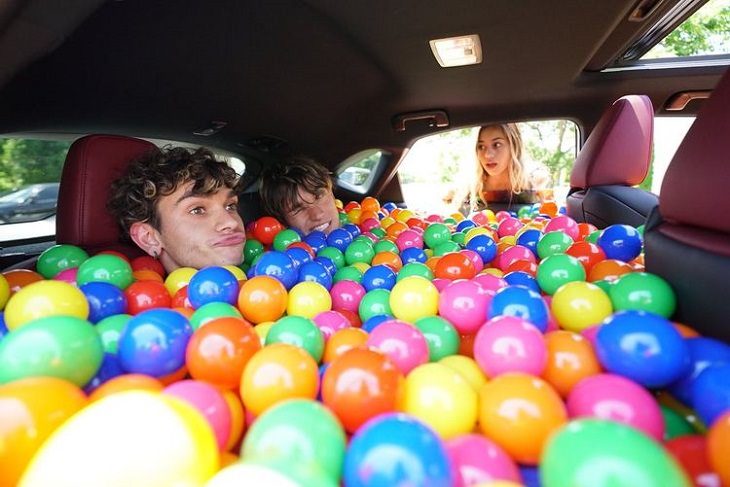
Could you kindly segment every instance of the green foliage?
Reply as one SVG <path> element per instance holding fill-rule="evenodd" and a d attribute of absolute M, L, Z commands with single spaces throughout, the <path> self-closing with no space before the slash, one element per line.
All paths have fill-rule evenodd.
<path fill-rule="evenodd" d="M 725 8 L 714 14 L 699 14 L 691 17 L 666 37 L 662 43 L 669 50 L 678 56 L 689 56 L 714 53 L 714 46 L 721 42 L 727 44 L 730 40 L 730 8 Z"/>
<path fill-rule="evenodd" d="M 28 184 L 51 182 L 56 182 L 60 180 L 61 172 L 66 154 L 70 146 L 70 142 L 12 138 L 10 139 L 0 139 L 0 191 L 4 191 Z"/>
<path fill-rule="evenodd" d="M 558 186 L 569 183 L 570 172 L 575 159 L 575 142 L 576 138 L 575 125 L 565 120 L 557 120 L 553 121 L 531 122 L 522 124 L 523 138 L 525 142 L 525 149 L 531 160 L 544 164 L 550 172 L 552 186 Z"/>

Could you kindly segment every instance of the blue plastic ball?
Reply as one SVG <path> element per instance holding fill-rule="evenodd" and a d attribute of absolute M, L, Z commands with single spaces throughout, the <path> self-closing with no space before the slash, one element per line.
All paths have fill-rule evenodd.
<path fill-rule="evenodd" d="M 328 246 L 334 247 L 338 249 L 342 252 L 344 252 L 353 240 L 353 236 L 344 228 L 338 228 L 333 230 L 327 237 L 326 241 Z"/>
<path fill-rule="evenodd" d="M 85 296 L 89 305 L 89 315 L 88 320 L 92 323 L 96 323 L 109 316 L 126 313 L 127 311 L 127 299 L 123 291 L 119 288 L 111 283 L 98 281 L 92 281 L 78 287 Z"/>
<path fill-rule="evenodd" d="M 694 410 L 708 427 L 712 425 L 721 415 L 730 410 L 730 364 L 722 364 L 720 365 L 712 365 L 704 369 L 697 377 L 692 385 L 692 397 L 691 404 Z"/>
<path fill-rule="evenodd" d="M 342 228 L 348 231 L 352 237 L 353 239 L 360 235 L 362 233 L 361 232 L 360 228 L 356 225 L 352 223 L 347 223 L 349 224 L 345 224 Z"/>
<path fill-rule="evenodd" d="M 288 290 L 297 283 L 298 273 L 293 261 L 289 255 L 283 252 L 275 251 L 268 251 L 263 253 L 255 263 L 255 276 L 266 275 L 273 277 L 279 280 L 285 287 Z"/>
<path fill-rule="evenodd" d="M 606 319 L 597 332 L 595 342 L 597 356 L 602 366 L 609 372 L 624 376 L 648 388 L 659 388 L 667 386 L 683 377 L 691 368 L 689 349 L 684 339 L 671 322 L 665 318 L 656 314 L 644 311 L 628 310 L 618 312 Z"/>
<path fill-rule="evenodd" d="M 468 249 L 477 252 L 485 265 L 493 261 L 497 254 L 497 244 L 490 236 L 482 234 L 480 235 L 476 235 L 469 239 L 465 246 Z"/>
<path fill-rule="evenodd" d="M 344 459 L 343 480 L 348 487 L 374 487 L 398 485 L 422 485 L 445 486 L 454 485 L 453 470 L 443 441 L 428 427 L 412 416 L 395 413 L 389 413 L 375 417 L 367 422 L 353 435 Z"/>
<path fill-rule="evenodd" d="M 324 263 L 316 260 L 302 264 L 299 269 L 298 282 L 316 282 L 324 286 L 327 290 L 331 289 L 333 282 L 332 274 Z"/>
<path fill-rule="evenodd" d="M 124 374 L 125 373 L 118 355 L 109 353 L 105 353 L 101 364 L 96 374 L 84 387 L 84 392 L 90 394 L 101 385 L 113 378 Z"/>
<path fill-rule="evenodd" d="M 1 313 L 0 311 L 0 341 L 9 331 L 5 322 L 4 314 L 3 310 Z"/>
<path fill-rule="evenodd" d="M 403 249 L 400 254 L 401 263 L 404 265 L 413 262 L 425 263 L 428 259 L 426 252 L 422 249 L 415 247 L 410 247 Z"/>
<path fill-rule="evenodd" d="M 518 285 L 511 285 L 498 290 L 495 294 L 489 306 L 487 313 L 487 318 L 491 319 L 498 316 L 513 316 L 525 319 L 537 327 L 540 331 L 545 332 L 548 325 L 549 311 L 546 303 L 538 293 L 526 287 Z"/>
<path fill-rule="evenodd" d="M 375 289 L 384 289 L 391 290 L 396 282 L 396 274 L 388 265 L 375 265 L 366 270 L 362 277 L 361 283 L 367 292 Z"/>
<path fill-rule="evenodd" d="M 456 228 L 456 232 L 464 232 L 469 229 L 477 226 L 475 222 L 473 220 L 469 219 L 464 219 L 457 224 Z"/>
<path fill-rule="evenodd" d="M 191 277 L 187 288 L 189 301 L 193 308 L 197 309 L 208 303 L 215 302 L 223 302 L 233 305 L 237 303 L 239 288 L 239 284 L 235 275 L 229 270 L 223 267 L 217 266 L 210 266 L 199 270 Z"/>
<path fill-rule="evenodd" d="M 379 325 L 385 321 L 393 319 L 393 316 L 387 315 L 382 314 L 380 315 L 376 315 L 372 316 L 362 323 L 361 328 L 365 331 L 369 333 Z"/>
<path fill-rule="evenodd" d="M 634 259 L 641 253 L 642 247 L 642 240 L 641 235 L 637 229 L 631 226 L 623 224 L 614 224 L 605 228 L 600 234 L 597 241 L 598 246 L 604 251 L 607 259 L 616 259 L 624 262 L 628 262 Z"/>
<path fill-rule="evenodd" d="M 730 364 L 730 345 L 716 339 L 705 337 L 692 337 L 684 339 L 688 348 L 691 364 L 688 373 L 679 380 L 671 385 L 668 390 L 674 397 L 687 405 L 691 404 L 692 396 L 692 384 L 699 374 L 706 368 L 710 366 L 717 365 Z"/>
<path fill-rule="evenodd" d="M 193 330 L 187 318 L 182 314 L 171 309 L 157 308 L 144 311 L 129 319 L 119 338 L 118 349 L 118 355 L 122 366 L 126 372 L 146 374 L 155 377 L 162 377 L 177 371 L 185 364 L 186 347 Z"/>
<path fill-rule="evenodd" d="M 527 248 L 531 250 L 536 257 L 538 257 L 537 249 L 537 245 L 539 241 L 542 236 L 542 232 L 536 229 L 530 229 L 521 233 L 517 238 L 517 244 Z"/>
<path fill-rule="evenodd" d="M 511 285 L 518 285 L 526 287 L 531 290 L 539 294 L 541 291 L 539 284 L 536 278 L 530 274 L 526 272 L 522 271 L 515 271 L 505 274 L 503 277 L 506 282 Z"/>
<path fill-rule="evenodd" d="M 327 246 L 327 237 L 325 233 L 320 231 L 313 231 L 305 237 L 303 241 L 309 245 L 316 252 Z"/>
<path fill-rule="evenodd" d="M 311 262 L 313 259 L 310 253 L 306 250 L 300 247 L 290 247 L 285 252 L 292 260 L 296 269 L 298 269 L 300 265 L 307 262 Z"/>
<path fill-rule="evenodd" d="M 333 260 L 328 257 L 324 256 L 318 256 L 312 261 L 323 265 L 330 274 L 330 275 L 334 276 L 338 269 L 337 265 L 333 261 Z"/>

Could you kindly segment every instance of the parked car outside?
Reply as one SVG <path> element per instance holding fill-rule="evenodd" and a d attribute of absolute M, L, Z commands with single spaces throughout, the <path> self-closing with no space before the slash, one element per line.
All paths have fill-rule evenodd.
<path fill-rule="evenodd" d="M 57 203 L 59 187 L 59 183 L 43 183 L 27 185 L 0 196 L 0 224 L 17 223 L 34 221 L 43 219 L 55 213 Z"/>

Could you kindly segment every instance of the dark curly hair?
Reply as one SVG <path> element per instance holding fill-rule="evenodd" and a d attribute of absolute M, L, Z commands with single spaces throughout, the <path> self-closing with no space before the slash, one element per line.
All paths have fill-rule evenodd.
<path fill-rule="evenodd" d="M 263 170 L 261 178 L 260 195 L 263 207 L 266 212 L 281 222 L 287 222 L 286 215 L 297 206 L 299 198 L 299 188 L 316 196 L 321 196 L 324 192 L 332 190 L 333 185 L 330 171 L 315 160 L 301 156 L 291 156 L 279 160 L 268 166 Z"/>
<path fill-rule="evenodd" d="M 138 159 L 131 161 L 125 173 L 111 185 L 107 209 L 117 220 L 124 234 L 128 238 L 131 225 L 136 222 L 147 222 L 159 231 L 160 223 L 157 205 L 161 197 L 171 194 L 188 181 L 195 181 L 192 190 L 194 194 L 203 195 L 211 194 L 223 187 L 230 188 L 238 193 L 239 175 L 225 162 L 217 160 L 211 151 L 201 147 L 194 151 L 181 147 L 166 146 L 160 149 L 154 149 Z"/>

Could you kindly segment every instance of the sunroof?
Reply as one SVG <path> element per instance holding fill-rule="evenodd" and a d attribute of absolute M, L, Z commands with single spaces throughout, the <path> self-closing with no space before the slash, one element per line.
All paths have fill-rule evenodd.
<path fill-rule="evenodd" d="M 642 56 L 640 59 L 665 59 L 670 58 L 730 54 L 730 0 L 710 0 L 699 9 Z"/>

